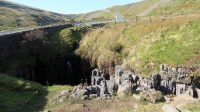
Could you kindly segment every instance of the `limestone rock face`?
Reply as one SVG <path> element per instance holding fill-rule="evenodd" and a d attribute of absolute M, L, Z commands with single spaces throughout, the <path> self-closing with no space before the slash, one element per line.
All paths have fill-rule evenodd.
<path fill-rule="evenodd" d="M 113 75 L 112 77 L 111 75 L 110 80 L 107 81 L 108 85 L 108 91 L 112 97 L 112 95 L 113 95 L 117 95 L 116 94 L 118 90 L 119 86 L 116 81 Z"/>
<path fill-rule="evenodd" d="M 199 100 L 200 98 L 200 89 L 198 88 L 196 88 L 196 93 Z"/>
<path fill-rule="evenodd" d="M 72 96 L 75 98 L 82 98 L 88 96 L 89 96 L 89 90 L 86 88 L 80 87 L 82 86 L 78 86 L 75 88 L 75 92 L 74 90 Z"/>
<path fill-rule="evenodd" d="M 86 99 L 91 98 L 103 98 L 101 99 L 109 98 L 116 95 L 124 96 L 131 95 L 134 93 L 143 93 L 144 97 L 152 102 L 156 102 L 159 98 L 158 97 L 158 92 L 162 93 L 163 94 L 174 94 L 178 96 L 183 94 L 186 95 L 198 98 L 200 97 L 200 79 L 199 77 L 195 78 L 190 76 L 197 68 L 175 67 L 165 64 L 161 64 L 160 67 L 160 71 L 156 73 L 152 74 L 147 77 L 142 77 L 138 74 L 137 74 L 132 71 L 123 69 L 121 65 L 116 65 L 115 68 L 115 73 L 112 75 L 105 74 L 105 73 L 98 69 L 94 69 L 92 72 L 91 79 L 91 84 L 90 86 L 82 84 L 78 86 L 75 86 L 71 92 L 73 98 L 78 98 Z"/>

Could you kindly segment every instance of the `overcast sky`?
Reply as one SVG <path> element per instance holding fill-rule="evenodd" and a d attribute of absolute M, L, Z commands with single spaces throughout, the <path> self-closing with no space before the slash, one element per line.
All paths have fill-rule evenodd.
<path fill-rule="evenodd" d="M 68 14 L 75 14 L 84 13 L 97 10 L 104 9 L 105 9 L 112 6 L 133 3 L 138 2 L 143 0 L 7 0 L 9 1 L 25 5 L 33 7 L 42 9 L 59 13 Z"/>

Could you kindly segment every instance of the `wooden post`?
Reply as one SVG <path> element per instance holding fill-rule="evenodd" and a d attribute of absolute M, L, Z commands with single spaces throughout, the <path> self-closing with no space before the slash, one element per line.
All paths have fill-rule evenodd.
<path fill-rule="evenodd" d="M 151 15 L 150 13 L 149 21 L 151 24 L 152 20 Z"/>
<path fill-rule="evenodd" d="M 135 17 L 136 20 L 136 24 L 138 21 L 138 16 L 136 16 L 136 19 Z"/>

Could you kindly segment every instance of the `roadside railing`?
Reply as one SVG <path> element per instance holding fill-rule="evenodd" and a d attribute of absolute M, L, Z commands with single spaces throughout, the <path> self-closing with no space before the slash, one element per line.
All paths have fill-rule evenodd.
<path fill-rule="evenodd" d="M 50 26 L 54 27 L 52 26 L 58 26 L 68 24 L 72 24 L 69 22 L 65 22 L 67 23 L 57 23 L 45 25 L 32 26 L 22 27 L 16 27 L 18 26 L 14 27 L 9 27 L 11 28 L 8 27 L 0 26 L 0 32 L 5 32 L 12 31 L 21 30 L 30 29 L 34 29 L 46 27 L 52 27 Z"/>

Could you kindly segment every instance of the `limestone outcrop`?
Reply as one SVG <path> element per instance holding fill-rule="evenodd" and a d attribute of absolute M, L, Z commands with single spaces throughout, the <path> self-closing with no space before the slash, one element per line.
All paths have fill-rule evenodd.
<path fill-rule="evenodd" d="M 129 70 L 127 70 L 123 69 L 120 65 L 115 66 L 115 74 L 111 75 L 106 75 L 105 73 L 98 69 L 94 69 L 92 72 L 91 81 L 91 85 L 83 84 L 74 87 L 71 94 L 72 97 L 77 98 L 87 99 L 90 98 L 103 98 L 101 99 L 109 98 L 116 95 L 123 96 L 131 95 L 136 93 L 136 94 L 141 92 L 146 94 L 144 95 L 153 102 L 157 102 L 154 98 L 157 90 L 158 91 L 162 92 L 162 94 L 173 94 L 177 95 L 177 96 L 182 94 L 191 96 L 196 98 L 200 98 L 200 82 L 199 77 L 195 77 L 191 74 L 198 70 L 198 68 L 192 67 L 193 68 L 179 67 L 172 67 L 168 65 L 164 64 L 160 65 L 160 70 L 158 73 L 152 74 L 148 77 L 142 77 Z"/>

